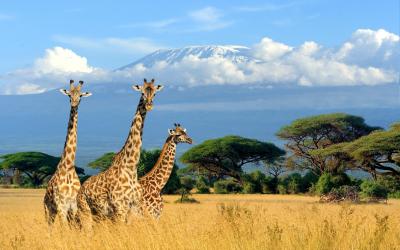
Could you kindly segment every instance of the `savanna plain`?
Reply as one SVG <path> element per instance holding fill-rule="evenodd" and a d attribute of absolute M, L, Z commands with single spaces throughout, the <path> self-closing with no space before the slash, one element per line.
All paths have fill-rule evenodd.
<path fill-rule="evenodd" d="M 57 224 L 51 229 L 45 223 L 42 200 L 44 191 L 39 189 L 0 189 L 0 249 L 220 249 L 389 249 L 400 249 L 400 200 L 388 200 L 387 204 L 321 204 L 316 197 L 290 195 L 196 195 L 192 196 L 200 203 L 190 204 L 181 204 L 173 203 L 179 196 L 165 196 L 165 209 L 160 221 L 145 219 L 133 219 L 129 225 L 119 225 L 104 223 L 96 225 L 91 232 L 83 232 Z"/>

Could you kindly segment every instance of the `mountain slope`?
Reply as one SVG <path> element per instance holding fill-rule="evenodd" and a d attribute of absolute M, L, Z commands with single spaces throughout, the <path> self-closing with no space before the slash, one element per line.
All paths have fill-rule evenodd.
<path fill-rule="evenodd" d="M 146 67 L 151 67 L 157 62 L 162 61 L 171 64 L 182 61 L 183 58 L 190 56 L 195 56 L 199 58 L 222 57 L 230 60 L 235 63 L 239 63 L 253 61 L 257 61 L 250 55 L 250 48 L 242 46 L 230 45 L 223 46 L 219 45 L 208 45 L 206 46 L 189 46 L 177 49 L 158 50 L 136 61 L 120 68 L 117 70 L 123 70 L 132 67 L 136 65 L 141 64 Z"/>

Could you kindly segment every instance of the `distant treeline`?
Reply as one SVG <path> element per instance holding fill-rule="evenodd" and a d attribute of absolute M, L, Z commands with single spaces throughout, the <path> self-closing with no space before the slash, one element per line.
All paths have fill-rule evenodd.
<path fill-rule="evenodd" d="M 163 191 L 165 193 L 187 193 L 191 192 L 204 193 L 272 193 L 287 194 L 306 193 L 323 195 L 333 191 L 343 190 L 347 187 L 353 187 L 358 190 L 362 196 L 400 197 L 400 123 L 392 124 L 388 130 L 366 124 L 362 117 L 341 113 L 335 113 L 308 117 L 296 120 L 280 129 L 275 136 L 285 141 L 285 150 L 271 143 L 232 135 L 206 141 L 193 147 L 182 155 L 179 160 L 186 165 L 180 169 L 175 165 L 169 180 Z M 22 152 L 0 156 L 0 177 L 2 184 L 29 187 L 39 187 L 44 185 L 56 169 L 59 158 L 38 152 Z M 150 171 L 162 151 L 158 150 L 142 150 L 138 171 L 139 177 Z M 110 164 L 114 155 L 110 151 L 88 165 L 103 172 Z M 368 174 L 370 178 L 360 180 L 346 174 L 349 170 L 358 170 Z M 260 167 L 257 171 L 247 173 L 242 169 L 250 164 Z M 76 168 L 83 182 L 88 177 L 82 168 Z"/>

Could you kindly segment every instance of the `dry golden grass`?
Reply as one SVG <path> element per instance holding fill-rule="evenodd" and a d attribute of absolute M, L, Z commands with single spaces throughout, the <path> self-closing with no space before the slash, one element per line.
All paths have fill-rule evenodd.
<path fill-rule="evenodd" d="M 344 205 L 318 204 L 316 198 L 297 196 L 265 195 L 194 195 L 201 202 L 197 204 L 178 204 L 172 203 L 178 196 L 165 196 L 167 203 L 163 216 L 159 222 L 144 219 L 136 221 L 131 225 L 115 225 L 107 224 L 97 225 L 91 233 L 80 232 L 56 225 L 51 231 L 45 223 L 42 202 L 43 190 L 29 190 L 1 189 L 0 194 L 0 249 L 216 249 L 220 250 L 225 249 L 400 249 L 400 200 L 389 200 L 388 204 Z"/>

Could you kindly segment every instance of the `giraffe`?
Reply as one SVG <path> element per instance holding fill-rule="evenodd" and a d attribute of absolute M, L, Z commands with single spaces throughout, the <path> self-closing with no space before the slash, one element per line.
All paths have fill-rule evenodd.
<path fill-rule="evenodd" d="M 192 139 L 187 135 L 186 130 L 179 125 L 181 124 L 175 124 L 175 129 L 169 129 L 168 132 L 169 134 L 164 145 L 160 155 L 156 163 L 150 172 L 141 178 L 140 178 L 139 182 L 142 188 L 143 196 L 143 211 L 149 215 L 157 219 L 160 217 L 163 207 L 163 201 L 161 195 L 161 191 L 166 184 L 169 178 L 173 168 L 175 159 L 176 149 L 176 145 L 179 143 L 187 143 L 192 144 Z"/>
<path fill-rule="evenodd" d="M 70 116 L 68 124 L 67 134 L 62 155 L 57 167 L 56 171 L 49 181 L 44 198 L 44 205 L 46 218 L 49 225 L 53 224 L 56 217 L 58 215 L 63 223 L 71 223 L 77 211 L 77 204 L 76 197 L 80 188 L 80 181 L 75 169 L 75 160 L 77 140 L 77 131 L 78 109 L 81 99 L 81 97 L 87 97 L 92 94 L 88 92 L 80 92 L 84 81 L 79 81 L 79 85 L 74 86 L 74 81 L 70 79 L 70 90 L 60 89 L 60 92 L 69 97 L 70 101 Z"/>
<path fill-rule="evenodd" d="M 142 196 L 140 187 L 137 176 L 137 166 L 140 156 L 140 151 L 142 143 L 142 135 L 145 117 L 147 112 L 151 110 L 153 106 L 153 99 L 157 92 L 161 90 L 163 86 L 154 84 L 154 78 L 149 83 L 145 78 L 143 86 L 134 85 L 133 89 L 141 92 L 141 97 L 125 143 L 122 148 L 114 157 L 110 167 L 105 171 L 95 176 L 90 177 L 83 185 L 78 195 L 78 215 L 77 220 L 81 227 L 90 227 L 94 218 L 97 221 L 104 219 L 110 219 L 115 222 L 126 222 L 128 213 L 132 209 L 137 208 L 140 214 Z"/>

